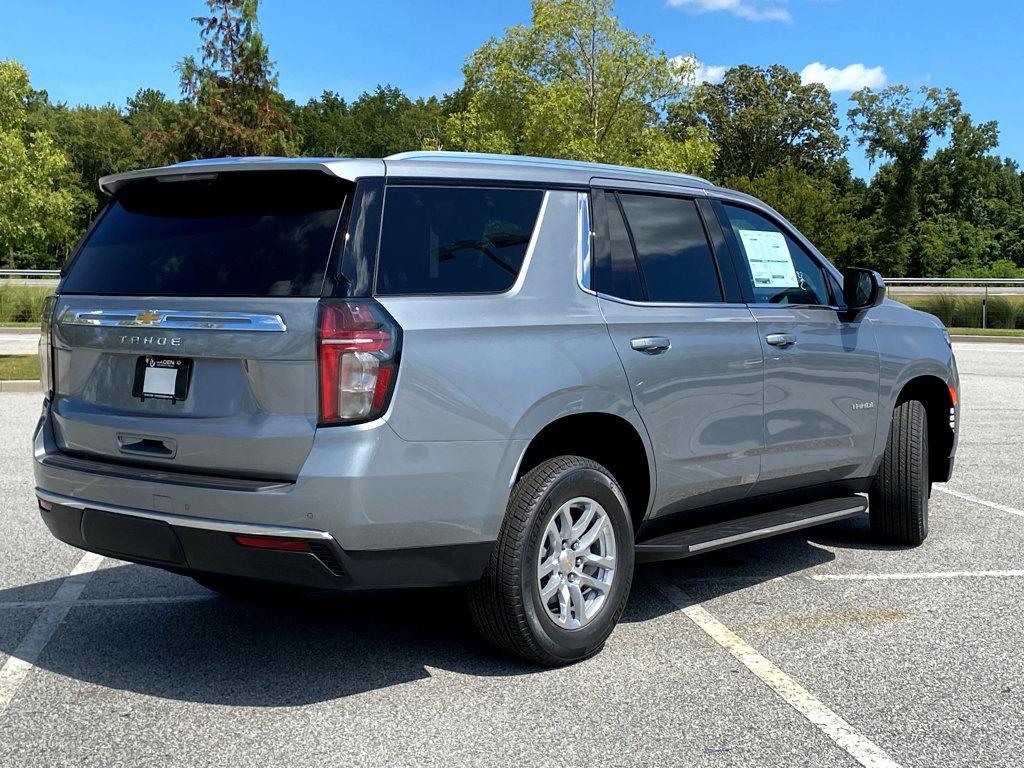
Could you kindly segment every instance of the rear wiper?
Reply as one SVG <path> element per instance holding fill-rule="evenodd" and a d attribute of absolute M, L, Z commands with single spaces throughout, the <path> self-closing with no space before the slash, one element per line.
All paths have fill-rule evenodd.
<path fill-rule="evenodd" d="M 528 238 L 524 236 L 507 234 L 493 239 L 465 240 L 457 241 L 451 245 L 438 247 L 436 251 L 440 262 L 454 258 L 457 251 L 470 250 L 482 253 L 500 267 L 513 275 L 518 274 L 518 269 L 505 261 L 491 249 L 496 248 L 503 248 L 516 245 L 521 245 L 528 242 Z"/>

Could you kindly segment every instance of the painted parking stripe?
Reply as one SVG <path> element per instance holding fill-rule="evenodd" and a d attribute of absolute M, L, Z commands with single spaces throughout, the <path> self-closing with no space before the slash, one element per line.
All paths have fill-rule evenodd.
<path fill-rule="evenodd" d="M 131 606 L 153 604 L 167 604 L 211 601 L 221 599 L 219 595 L 211 592 L 207 594 L 191 594 L 181 595 L 83 599 L 66 602 L 77 607 L 96 607 Z M 0 602 L 0 609 L 36 609 L 59 605 L 57 601 L 22 601 Z"/>
<path fill-rule="evenodd" d="M 4 714 L 8 706 L 32 669 L 40 654 L 70 610 L 73 603 L 82 593 L 92 575 L 103 561 L 103 556 L 92 553 L 86 553 L 62 582 L 51 601 L 47 604 L 22 641 L 12 652 L 0 671 L 0 717 Z"/>
<path fill-rule="evenodd" d="M 1012 514 L 1017 516 L 1024 517 L 1024 510 L 1018 509 L 976 497 L 972 495 L 950 489 L 943 486 L 934 486 L 936 490 L 960 499 L 992 508 L 1004 512 Z"/>
<path fill-rule="evenodd" d="M 1024 577 L 1024 569 L 1012 569 L 1008 570 L 973 570 L 934 572 L 900 573 L 825 574 L 809 575 L 809 579 L 816 581 L 885 581 L 945 579 L 978 578 L 1019 578 Z"/>
<path fill-rule="evenodd" d="M 839 747 L 863 767 L 895 767 L 899 766 L 884 750 L 859 732 L 787 674 L 723 624 L 712 614 L 674 585 L 658 584 L 654 588 L 680 610 L 703 631 Z"/>

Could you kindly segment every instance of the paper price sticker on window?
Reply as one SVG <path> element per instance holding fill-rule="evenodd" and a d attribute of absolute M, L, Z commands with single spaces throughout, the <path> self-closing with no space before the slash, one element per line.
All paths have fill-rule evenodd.
<path fill-rule="evenodd" d="M 784 235 L 779 232 L 739 229 L 737 231 L 742 242 L 751 271 L 755 288 L 795 288 L 799 286 L 795 268 Z"/>

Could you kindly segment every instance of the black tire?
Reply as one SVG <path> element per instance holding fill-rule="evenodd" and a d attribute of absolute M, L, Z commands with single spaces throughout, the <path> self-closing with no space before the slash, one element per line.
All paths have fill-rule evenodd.
<path fill-rule="evenodd" d="M 899 404 L 894 411 L 886 447 L 881 462 L 870 489 L 870 527 L 874 536 L 882 542 L 899 545 L 916 546 L 924 542 L 928 533 L 928 505 L 930 488 L 928 458 L 928 425 L 925 407 L 920 401 L 908 400 Z"/>
<path fill-rule="evenodd" d="M 301 592 L 300 588 L 227 575 L 211 574 L 191 574 L 192 579 L 205 588 L 218 593 L 232 600 L 248 602 L 271 601 L 281 600 Z"/>
<path fill-rule="evenodd" d="M 626 604 L 632 581 L 634 557 L 634 534 L 625 496 L 613 476 L 604 468 L 591 460 L 576 456 L 560 456 L 542 463 L 523 476 L 513 488 L 500 534 L 482 579 L 468 588 L 470 611 L 476 626 L 485 639 L 502 650 L 537 664 L 552 667 L 565 665 L 590 657 L 599 651 L 614 628 Z M 536 568 L 544 530 L 551 515 L 566 502 L 583 495 L 599 503 L 607 514 L 615 539 L 615 572 L 603 606 L 588 624 L 572 630 L 561 627 L 549 617 L 541 601 Z"/>

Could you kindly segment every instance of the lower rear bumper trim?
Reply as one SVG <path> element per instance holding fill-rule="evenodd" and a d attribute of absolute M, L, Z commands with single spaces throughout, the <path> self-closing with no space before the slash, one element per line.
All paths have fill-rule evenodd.
<path fill-rule="evenodd" d="M 36 488 L 43 521 L 54 536 L 67 544 L 103 555 L 183 573 L 222 574 L 313 589 L 366 589 L 463 584 L 480 579 L 495 544 L 491 541 L 387 550 L 345 550 L 328 532 L 294 527 L 241 523 L 176 515 L 79 499 Z M 310 552 L 292 552 L 244 547 L 234 540 L 235 533 L 309 540 Z"/>
<path fill-rule="evenodd" d="M 35 492 L 38 498 L 49 503 L 83 510 L 90 509 L 160 521 L 177 527 L 194 528 L 236 534 L 244 534 L 320 540 L 334 540 L 328 532 L 320 530 L 264 524 L 243 523 L 178 515 L 89 501 L 50 492 L 36 487 Z"/>

